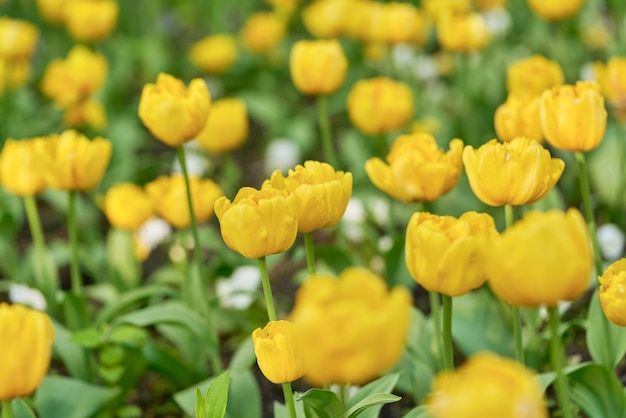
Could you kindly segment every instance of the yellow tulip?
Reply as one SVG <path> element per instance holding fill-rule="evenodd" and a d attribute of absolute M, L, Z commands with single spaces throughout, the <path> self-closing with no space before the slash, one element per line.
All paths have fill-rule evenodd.
<path fill-rule="evenodd" d="M 0 18 L 0 58 L 6 60 L 11 60 L 23 58 L 29 58 L 33 53 L 39 37 L 39 32 L 37 28 L 29 22 L 17 19 L 12 19 L 4 16 Z"/>
<path fill-rule="evenodd" d="M 316 38 L 335 38 L 341 36 L 344 31 L 344 20 L 348 18 L 348 14 L 351 6 L 354 0 L 317 0 L 304 7 L 302 13 L 302 20 L 307 30 Z"/>
<path fill-rule="evenodd" d="M 424 43 L 428 34 L 428 28 L 425 17 L 420 10 L 411 4 L 395 2 L 385 3 L 380 5 L 380 13 L 376 16 L 372 26 L 369 40 L 373 42 L 380 42 L 391 45 L 402 43 L 410 43 L 420 45 Z"/>
<path fill-rule="evenodd" d="M 296 200 L 298 219 L 298 232 L 307 233 L 325 227 L 332 227 L 340 221 L 346 209 L 352 193 L 352 174 L 334 170 L 332 166 L 326 163 L 315 161 L 305 161 L 304 166 L 299 165 L 289 172 L 286 178 L 280 170 L 275 170 L 270 179 L 265 182 L 263 187 L 284 190 L 294 195 Z"/>
<path fill-rule="evenodd" d="M 606 64 L 598 63 L 593 64 L 594 72 L 606 99 L 614 108 L 616 112 L 616 116 L 619 121 L 624 121 L 626 118 L 626 57 L 611 57 Z"/>
<path fill-rule="evenodd" d="M 487 12 L 491 11 L 495 9 L 501 9 L 506 7 L 507 0 L 474 0 L 473 2 L 475 6 L 479 11 L 483 12 Z"/>
<path fill-rule="evenodd" d="M 293 12 L 296 8 L 300 0 L 265 0 L 265 2 L 272 6 L 277 11 L 284 14 L 289 14 Z"/>
<path fill-rule="evenodd" d="M 534 55 L 532 56 L 518 60 L 510 64 L 507 69 L 506 79 L 507 89 L 510 94 L 523 94 L 531 96 L 539 95 L 547 89 L 563 84 L 564 80 L 563 71 L 557 62 L 548 59 L 540 55 Z"/>
<path fill-rule="evenodd" d="M 399 136 L 394 142 L 387 157 L 387 164 L 378 158 L 370 158 L 365 165 L 365 170 L 374 185 L 396 199 L 406 202 L 416 202 L 433 201 L 452 190 L 459 180 L 462 169 L 462 160 L 463 142 L 459 139 L 451 140 L 449 146 L 450 150 L 445 154 L 439 147 L 434 137 L 428 134 L 414 134 Z"/>
<path fill-rule="evenodd" d="M 31 395 L 41 383 L 49 368 L 54 332 L 52 324 L 49 318 L 45 313 L 28 308 L 22 305 L 9 305 L 5 303 L 0 303 L 0 354 L 2 373 L 0 373 L 0 400 L 7 400 Z"/>
<path fill-rule="evenodd" d="M 45 189 L 46 185 L 45 178 L 39 161 L 37 157 L 35 144 L 37 140 L 36 138 L 16 141 L 12 139 L 8 139 L 5 143 L 0 156 L 0 178 L 5 189 L 12 193 L 17 195 L 28 196 L 37 194 Z"/>
<path fill-rule="evenodd" d="M 205 82 L 198 78 L 192 80 L 187 88 L 181 80 L 167 74 L 160 73 L 155 84 L 149 83 L 143 87 L 139 105 L 139 116 L 143 123 L 154 137 L 170 146 L 175 147 L 191 140 L 202 130 L 206 123 L 211 109 L 211 97 Z"/>
<path fill-rule="evenodd" d="M 189 53 L 189 57 L 193 64 L 200 69 L 210 74 L 222 74 L 228 71 L 236 60 L 238 52 L 235 38 L 229 34 L 215 34 L 203 38 L 192 45 Z"/>
<path fill-rule="evenodd" d="M 0 58 L 0 94 L 4 92 L 6 88 L 11 90 L 15 90 L 25 84 L 31 73 L 31 68 L 30 59 L 26 58 L 20 59 L 5 60 Z"/>
<path fill-rule="evenodd" d="M 590 239 L 586 224 L 580 212 L 570 208 L 566 213 L 556 210 L 545 212 L 531 211 L 502 234 L 500 238 L 493 242 L 488 262 L 489 280 L 490 286 L 497 295 L 514 306 L 534 307 L 541 305 L 556 305 L 559 301 L 576 299 L 583 295 L 589 285 L 593 267 L 593 258 L 590 246 Z"/>
<path fill-rule="evenodd" d="M 277 46 L 284 38 L 286 31 L 286 22 L 283 16 L 276 13 L 271 13 L 259 12 L 249 16 L 245 23 L 241 34 L 243 43 L 246 48 L 252 52 L 257 53 L 264 53 L 269 52 Z"/>
<path fill-rule="evenodd" d="M 74 127 L 88 126 L 95 130 L 100 131 L 104 130 L 107 124 L 107 116 L 105 107 L 99 102 L 88 98 L 87 100 L 79 102 L 66 109 L 64 116 L 64 122 L 66 126 L 71 128 Z"/>
<path fill-rule="evenodd" d="M 484 418 L 488 417 L 509 418 L 548 418 L 548 413 L 543 396 L 543 392 L 534 373 L 520 364 L 511 359 L 500 357 L 492 353 L 484 352 L 472 356 L 465 364 L 455 371 L 445 371 L 437 375 L 433 383 L 431 393 L 426 399 L 427 410 L 432 418 Z"/>
<path fill-rule="evenodd" d="M 407 227 L 405 250 L 407 268 L 414 280 L 427 290 L 441 293 L 450 296 L 460 296 L 482 285 L 487 279 L 485 262 L 490 242 L 498 235 L 493 218 L 486 213 L 466 212 L 457 219 L 451 216 L 439 216 L 424 212 L 418 212 L 412 216 Z"/>
<path fill-rule="evenodd" d="M 221 234 L 228 247 L 248 258 L 256 259 L 288 250 L 294 243 L 298 230 L 297 206 L 295 197 L 283 190 L 269 189 L 257 190 L 248 186 L 240 189 L 232 202 L 225 197 L 219 198 L 215 203 L 215 212 L 220 224 Z"/>
<path fill-rule="evenodd" d="M 242 99 L 232 98 L 224 98 L 214 102 L 206 124 L 200 133 L 196 136 L 196 141 L 201 147 L 210 152 L 217 153 L 222 153 L 232 151 L 242 146 L 248 137 L 249 125 L 248 116 L 245 104 Z"/>
<path fill-rule="evenodd" d="M 535 96 L 519 93 L 510 93 L 505 102 L 497 108 L 494 118 L 494 124 L 497 135 L 499 139 L 506 142 L 521 136 L 531 138 L 541 143 L 544 139 L 539 118 L 539 96 Z"/>
<path fill-rule="evenodd" d="M 362 132 L 372 135 L 389 132 L 400 128 L 408 122 L 413 114 L 413 98 L 410 88 L 405 84 L 383 77 L 377 77 L 372 79 L 360 80 L 352 87 L 347 100 L 348 114 L 351 121 Z"/>
<path fill-rule="evenodd" d="M 342 84 L 345 79 L 348 63 L 340 44 L 337 40 L 315 40 L 311 41 L 303 40 L 296 42 L 291 49 L 290 62 L 290 70 L 292 81 L 301 93 L 309 95 L 323 95 L 335 92 Z"/>
<path fill-rule="evenodd" d="M 457 15 L 444 15 L 436 21 L 438 38 L 440 44 L 443 49 L 449 51 L 468 52 L 480 50 L 485 47 L 491 38 L 491 33 L 483 16 L 477 12 Z"/>
<path fill-rule="evenodd" d="M 110 160 L 112 149 L 112 145 L 110 141 L 101 137 L 91 140 L 74 130 L 67 130 L 61 134 L 39 139 L 35 142 L 37 158 L 46 178 L 48 185 L 54 189 L 76 191 L 90 191 L 98 185 L 102 178 Z"/>
<path fill-rule="evenodd" d="M 607 318 L 616 325 L 622 326 L 626 326 L 626 259 L 620 259 L 609 266 L 602 276 L 599 277 L 600 286 L 598 294 L 603 311 Z"/>
<path fill-rule="evenodd" d="M 471 146 L 464 147 L 463 160 L 470 186 L 475 195 L 484 203 L 493 206 L 513 205 L 518 206 L 533 203 L 541 199 L 552 189 L 559 179 L 564 169 L 565 164 L 563 160 L 556 158 L 551 158 L 549 151 L 536 141 L 525 137 L 518 137 L 509 142 L 501 143 L 494 139 L 474 150 Z"/>
<path fill-rule="evenodd" d="M 39 10 L 40 15 L 48 22 L 52 24 L 59 24 L 63 23 L 65 14 L 65 7 L 69 0 L 36 0 L 37 6 Z"/>
<path fill-rule="evenodd" d="M 371 29 L 374 24 L 376 15 L 381 10 L 382 4 L 378 2 L 374 2 L 367 0 L 353 0 L 346 8 L 348 11 L 342 24 L 344 33 L 348 36 L 359 41 L 368 43 L 371 42 Z"/>
<path fill-rule="evenodd" d="M 296 295 L 295 305 L 289 317 L 294 326 L 301 354 L 307 371 L 305 379 L 316 386 L 334 383 L 361 385 L 375 378 L 386 371 L 398 361 L 403 351 L 408 330 L 412 300 L 407 289 L 399 286 L 389 291 L 384 280 L 365 268 L 352 267 L 343 271 L 338 278 L 323 274 L 313 276 L 301 286 Z"/>
<path fill-rule="evenodd" d="M 94 53 L 84 46 L 74 46 L 66 58 L 51 61 L 46 68 L 42 82 L 42 92 L 56 103 L 60 108 L 66 108 L 86 100 L 90 96 L 102 87 L 106 78 L 108 67 L 106 59 L 102 54 Z"/>
<path fill-rule="evenodd" d="M 107 37 L 111 33 L 115 26 L 119 15 L 119 3 L 115 0 L 69 0 L 65 8 L 65 24 L 70 35 L 75 39 L 81 41 L 92 42 L 101 40 Z"/>
<path fill-rule="evenodd" d="M 140 187 L 131 183 L 119 183 L 110 188 L 107 192 L 102 203 L 102 208 L 111 225 L 117 228 L 131 231 L 136 230 L 150 218 L 153 214 L 152 204 L 149 195 Z"/>
<path fill-rule="evenodd" d="M 180 229 L 189 227 L 191 221 L 187 198 L 187 191 L 183 175 L 175 174 L 171 176 L 161 176 L 146 185 L 145 189 L 152 202 L 155 213 L 173 226 Z M 223 195 L 221 188 L 210 179 L 201 179 L 195 176 L 190 176 L 189 179 L 193 210 L 197 223 L 204 223 L 214 212 L 213 208 L 216 200 Z"/>
<path fill-rule="evenodd" d="M 600 143 L 605 133 L 607 122 L 607 113 L 599 86 L 596 82 L 580 81 L 573 85 L 563 85 L 544 92 L 541 97 L 540 106 L 540 119 L 544 135 L 548 143 L 558 149 L 574 151 L 589 151 L 595 149 Z"/>
<path fill-rule="evenodd" d="M 580 11 L 585 0 L 527 0 L 528 5 L 535 14 L 547 20 L 558 20 L 574 16 Z"/>
<path fill-rule="evenodd" d="M 265 377 L 272 382 L 278 384 L 291 382 L 296 380 L 303 376 L 305 372 L 304 365 L 296 344 L 293 326 L 291 322 L 283 320 L 271 321 L 262 329 L 258 327 L 252 334 L 253 341 L 258 365 Z"/>

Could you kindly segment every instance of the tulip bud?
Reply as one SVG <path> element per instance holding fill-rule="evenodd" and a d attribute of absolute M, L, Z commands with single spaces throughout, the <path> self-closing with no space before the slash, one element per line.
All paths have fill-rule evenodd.
<path fill-rule="evenodd" d="M 510 64 L 507 69 L 506 83 L 509 94 L 521 94 L 529 96 L 533 96 L 541 94 L 547 89 L 563 84 L 564 80 L 563 71 L 557 62 L 548 59 L 540 55 L 535 55 L 516 61 Z"/>
<path fill-rule="evenodd" d="M 210 152 L 217 153 L 222 153 L 232 151 L 242 146 L 248 137 L 249 124 L 247 110 L 243 100 L 234 98 L 226 98 L 215 101 L 212 106 L 212 109 L 206 124 L 200 133 L 196 136 L 196 142 L 204 149 Z"/>
<path fill-rule="evenodd" d="M 92 42 L 101 40 L 109 36 L 116 24 L 119 13 L 119 3 L 115 0 L 71 0 L 70 4 L 65 9 L 65 23 L 70 34 L 75 39 L 81 41 Z"/>
<path fill-rule="evenodd" d="M 623 75 L 626 74 L 626 57 L 611 57 L 605 66 L 603 63 L 595 63 L 593 68 L 596 78 L 600 85 L 605 98 L 612 106 L 615 110 L 617 119 L 622 122 L 626 119 L 626 77 Z"/>
<path fill-rule="evenodd" d="M 305 371 L 303 362 L 300 354 L 297 350 L 293 326 L 291 322 L 283 320 L 271 321 L 262 329 L 258 328 L 253 332 L 252 337 L 255 349 L 255 353 L 259 367 L 266 378 L 272 382 L 278 384 L 295 381 L 304 375 Z"/>
<path fill-rule="evenodd" d="M 286 23 L 283 17 L 276 13 L 270 13 L 258 12 L 248 17 L 242 30 L 242 40 L 245 47 L 253 53 L 265 53 L 269 52 L 279 44 L 285 36 L 286 28 Z"/>
<path fill-rule="evenodd" d="M 37 140 L 36 138 L 17 141 L 9 138 L 5 143 L 0 156 L 0 178 L 5 189 L 14 194 L 24 196 L 29 196 L 37 194 L 45 189 L 46 185 L 44 174 L 40 162 L 36 153 L 36 148 L 35 144 Z"/>
<path fill-rule="evenodd" d="M 109 189 L 105 195 L 102 207 L 105 214 L 112 226 L 121 229 L 135 231 L 153 215 L 152 205 L 150 199 L 144 190 L 140 187 L 131 183 L 119 183 Z"/>
<path fill-rule="evenodd" d="M 512 140 L 517 137 L 527 137 L 535 140 L 539 142 L 543 142 L 543 134 L 539 118 L 539 96 L 532 96 L 520 93 L 510 93 L 504 103 L 498 107 L 495 113 L 494 120 L 495 129 L 498 137 L 501 141 L 507 142 Z"/>
<path fill-rule="evenodd" d="M 558 20 L 567 18 L 576 15 L 582 7 L 584 0 L 527 0 L 528 5 L 535 14 L 547 20 Z"/>
<path fill-rule="evenodd" d="M 486 46 L 491 38 L 491 34 L 484 18 L 480 13 L 468 13 L 461 15 L 443 15 L 437 22 L 437 31 L 439 42 L 444 50 L 452 51 L 467 52 L 479 50 Z"/>
<path fill-rule="evenodd" d="M 602 308 L 604 313 L 609 320 L 615 324 L 623 327 L 626 326 L 626 259 L 623 258 L 611 264 L 599 279 L 600 285 L 598 293 Z"/>
<path fill-rule="evenodd" d="M 193 64 L 200 69 L 210 74 L 214 74 L 218 75 L 226 72 L 231 68 L 237 57 L 237 44 L 235 38 L 229 34 L 217 34 L 203 38 L 192 45 L 189 53 L 189 57 Z"/>
<path fill-rule="evenodd" d="M 340 44 L 336 39 L 332 40 L 299 41 L 294 44 L 291 51 L 290 64 L 291 77 L 293 82 L 301 93 L 311 95 L 323 95 L 335 92 L 342 84 L 345 78 L 348 63 Z"/>

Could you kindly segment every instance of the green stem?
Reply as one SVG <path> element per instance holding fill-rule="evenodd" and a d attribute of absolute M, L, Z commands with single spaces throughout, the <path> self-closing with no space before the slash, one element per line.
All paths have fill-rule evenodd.
<path fill-rule="evenodd" d="M 313 241 L 311 232 L 304 233 L 304 237 L 306 256 L 308 272 L 310 276 L 315 275 L 316 271 L 315 270 L 315 261 Z"/>
<path fill-rule="evenodd" d="M 5 399 L 3 400 L 2 401 L 2 418 L 13 418 L 13 416 L 11 406 L 11 399 Z"/>
<path fill-rule="evenodd" d="M 444 368 L 451 371 L 454 367 L 453 353 L 452 338 L 452 297 L 444 294 L 442 294 L 443 308 L 443 342 L 444 364 Z"/>
<path fill-rule="evenodd" d="M 76 191 L 71 190 L 68 192 L 69 196 L 68 219 L 68 228 L 71 252 L 70 263 L 71 288 L 73 293 L 77 295 L 82 295 L 82 280 L 79 262 L 78 249 L 78 238 L 76 214 Z"/>
<path fill-rule="evenodd" d="M 266 258 L 261 256 L 258 260 L 265 300 L 268 313 L 269 321 L 273 321 L 277 320 L 276 310 L 275 309 L 269 277 L 267 266 Z"/>
<path fill-rule="evenodd" d="M 335 153 L 333 149 L 331 135 L 329 119 L 326 100 L 326 96 L 320 94 L 317 98 L 318 121 L 320 128 L 324 157 L 328 163 L 336 169 L 338 169 L 338 162 Z"/>
<path fill-rule="evenodd" d="M 289 410 L 289 414 L 290 418 L 296 418 L 295 404 L 291 385 L 290 381 L 286 383 L 282 383 L 282 385 L 285 401 L 287 405 Z"/>
<path fill-rule="evenodd" d="M 524 364 L 525 360 L 524 357 L 524 353 L 522 333 L 522 328 L 520 308 L 516 306 L 511 306 L 512 313 L 513 329 L 516 359 L 520 364 Z M 506 229 L 508 229 L 514 224 L 514 217 L 513 206 L 507 203 L 504 207 Z"/>
<path fill-rule="evenodd" d="M 201 255 L 200 243 L 197 224 L 194 210 L 193 209 L 193 203 L 188 172 L 186 162 L 185 151 L 182 145 L 177 147 L 177 154 L 180 166 L 184 177 L 186 189 L 186 195 L 190 218 L 192 232 L 194 240 L 194 252 L 195 262 L 198 263 L 199 271 L 202 271 L 201 267 L 202 253 Z"/>
<path fill-rule="evenodd" d="M 439 292 L 429 292 L 430 307 L 431 319 L 433 322 L 433 339 L 435 342 L 435 351 L 437 355 L 440 367 L 442 364 L 442 337 L 440 319 L 440 309 Z"/>
<path fill-rule="evenodd" d="M 23 199 L 29 227 L 33 241 L 33 244 L 38 248 L 45 248 L 45 243 L 44 236 L 42 227 L 34 196 L 30 195 L 31 196 L 24 196 Z"/>
<path fill-rule="evenodd" d="M 579 174 L 579 181 L 585 214 L 591 238 L 595 263 L 596 274 L 598 277 L 603 274 L 602 261 L 600 253 L 592 205 L 591 204 L 591 195 L 584 152 L 576 151 L 575 156 L 577 161 Z"/>
<path fill-rule="evenodd" d="M 551 356 L 552 366 L 556 374 L 556 394 L 562 418 L 574 418 L 572 411 L 572 407 L 568 391 L 568 383 L 566 377 L 563 372 L 564 363 L 562 342 L 559 331 L 559 325 L 560 321 L 558 309 L 555 305 L 548 307 L 549 318 L 549 322 L 551 330 Z"/>

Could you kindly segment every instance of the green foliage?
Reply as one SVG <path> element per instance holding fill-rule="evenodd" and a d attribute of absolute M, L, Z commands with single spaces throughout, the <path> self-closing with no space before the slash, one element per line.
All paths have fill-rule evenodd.
<path fill-rule="evenodd" d="M 596 289 L 591 298 L 588 314 L 586 330 L 586 340 L 589 351 L 594 361 L 610 370 L 615 368 L 622 359 L 626 353 L 626 328 L 618 326 L 609 321 L 602 311 L 598 295 L 598 290 Z"/>
<path fill-rule="evenodd" d="M 227 370 L 213 380 L 204 397 L 199 389 L 197 389 L 196 408 L 196 418 L 224 418 L 226 411 L 228 396 L 228 389 L 230 381 L 229 371 Z"/>

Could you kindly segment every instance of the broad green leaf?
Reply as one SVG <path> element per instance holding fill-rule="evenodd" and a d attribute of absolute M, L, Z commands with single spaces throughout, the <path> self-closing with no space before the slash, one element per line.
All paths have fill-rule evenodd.
<path fill-rule="evenodd" d="M 329 390 L 317 389 L 310 389 L 297 399 L 302 400 L 306 418 L 336 418 L 344 416 L 344 410 L 341 402 L 335 393 Z"/>
<path fill-rule="evenodd" d="M 421 405 L 413 409 L 403 416 L 402 418 L 431 418 L 431 417 L 427 410 L 425 406 Z"/>
<path fill-rule="evenodd" d="M 92 349 L 98 347 L 103 343 L 102 332 L 95 328 L 90 327 L 74 332 L 71 337 L 71 341 L 83 347 L 90 348 Z"/>
<path fill-rule="evenodd" d="M 224 418 L 226 411 L 228 399 L 228 392 L 230 381 L 230 375 L 228 370 L 219 375 L 211 384 L 203 400 L 204 405 L 205 415 L 197 418 Z"/>
<path fill-rule="evenodd" d="M 11 401 L 11 410 L 13 414 L 13 418 L 36 418 L 35 414 L 31 407 L 28 405 L 24 399 L 17 398 Z"/>
<path fill-rule="evenodd" d="M 150 285 L 128 291 L 121 295 L 114 303 L 106 305 L 99 313 L 98 317 L 96 319 L 95 325 L 99 326 L 109 322 L 116 318 L 118 315 L 131 308 L 136 304 L 146 299 L 154 297 L 161 297 L 174 294 L 174 291 L 169 287 L 161 285 Z"/>
<path fill-rule="evenodd" d="M 174 324 L 182 326 L 188 329 L 198 336 L 204 335 L 207 330 L 207 325 L 203 319 L 195 312 L 191 310 L 181 303 L 177 302 L 168 302 L 159 305 L 155 305 L 132 312 L 117 318 L 115 322 L 117 324 L 125 323 L 141 327 L 156 325 L 161 323 L 168 324 Z"/>
<path fill-rule="evenodd" d="M 256 360 L 256 356 L 254 350 L 254 345 L 251 336 L 242 341 L 239 345 L 235 351 L 231 359 L 229 366 L 229 370 L 231 370 L 234 372 L 242 372 L 250 369 L 251 366 L 255 364 Z"/>
<path fill-rule="evenodd" d="M 362 416 L 363 412 L 373 407 L 379 407 L 385 404 L 391 403 L 399 401 L 401 397 L 395 395 L 383 393 L 375 393 L 377 394 L 370 395 L 361 401 L 356 404 L 345 413 L 345 418 L 355 418 L 358 416 Z"/>
<path fill-rule="evenodd" d="M 89 320 L 89 312 L 87 303 L 84 297 L 77 295 L 72 292 L 65 292 L 62 306 L 66 325 L 72 330 L 79 330 L 85 328 L 90 325 Z"/>
<path fill-rule="evenodd" d="M 588 314 L 588 321 L 586 329 L 586 340 L 589 351 L 593 360 L 609 369 L 614 369 L 616 365 L 620 362 L 626 352 L 626 327 L 620 327 L 610 322 L 605 316 L 600 305 L 597 288 L 591 298 Z"/>
<path fill-rule="evenodd" d="M 118 326 L 111 330 L 108 339 L 111 342 L 133 346 L 139 346 L 147 339 L 148 335 L 147 331 L 145 329 L 137 327 L 130 325 L 125 325 L 123 324 Z"/>
<path fill-rule="evenodd" d="M 72 376 L 86 381 L 90 380 L 89 368 L 86 366 L 89 360 L 87 352 L 84 348 L 72 341 L 72 335 L 69 330 L 59 323 L 52 319 L 55 332 L 55 338 L 53 344 L 53 350 L 56 355 L 61 358 L 65 366 Z"/>
<path fill-rule="evenodd" d="M 178 356 L 175 350 L 169 347 L 163 347 L 152 341 L 147 341 L 142 348 L 143 356 L 148 364 L 148 368 L 153 371 L 162 375 L 173 383 L 178 387 L 185 387 L 190 385 L 195 381 L 202 378 L 193 367 Z"/>
<path fill-rule="evenodd" d="M 77 379 L 60 376 L 48 376 L 44 380 L 37 391 L 35 397 L 35 402 L 36 408 L 41 418 L 87 418 L 91 417 L 100 411 L 100 409 L 120 394 L 118 388 L 106 388 L 89 384 Z"/>
<path fill-rule="evenodd" d="M 537 381 L 543 393 L 555 380 L 556 378 L 556 372 L 545 372 L 547 373 L 542 373 L 536 376 Z M 574 365 L 569 366 L 564 369 L 564 374 L 568 375 L 580 369 L 585 367 L 592 363 L 586 362 L 587 363 L 582 363 Z"/>
<path fill-rule="evenodd" d="M 589 418 L 621 418 L 626 416 L 626 400 L 621 382 L 617 379 L 612 370 L 597 364 L 588 364 L 567 375 L 570 377 L 570 392 L 573 401 L 583 409 Z"/>
<path fill-rule="evenodd" d="M 361 405 L 366 399 L 370 399 L 372 395 L 381 394 L 389 394 L 394 388 L 399 379 L 399 375 L 397 372 L 392 374 L 386 375 L 368 384 L 357 391 L 347 402 L 346 409 L 353 410 L 357 405 Z M 364 413 L 362 410 L 359 416 L 362 418 L 377 418 L 383 403 L 378 404 L 372 404 Z"/>

